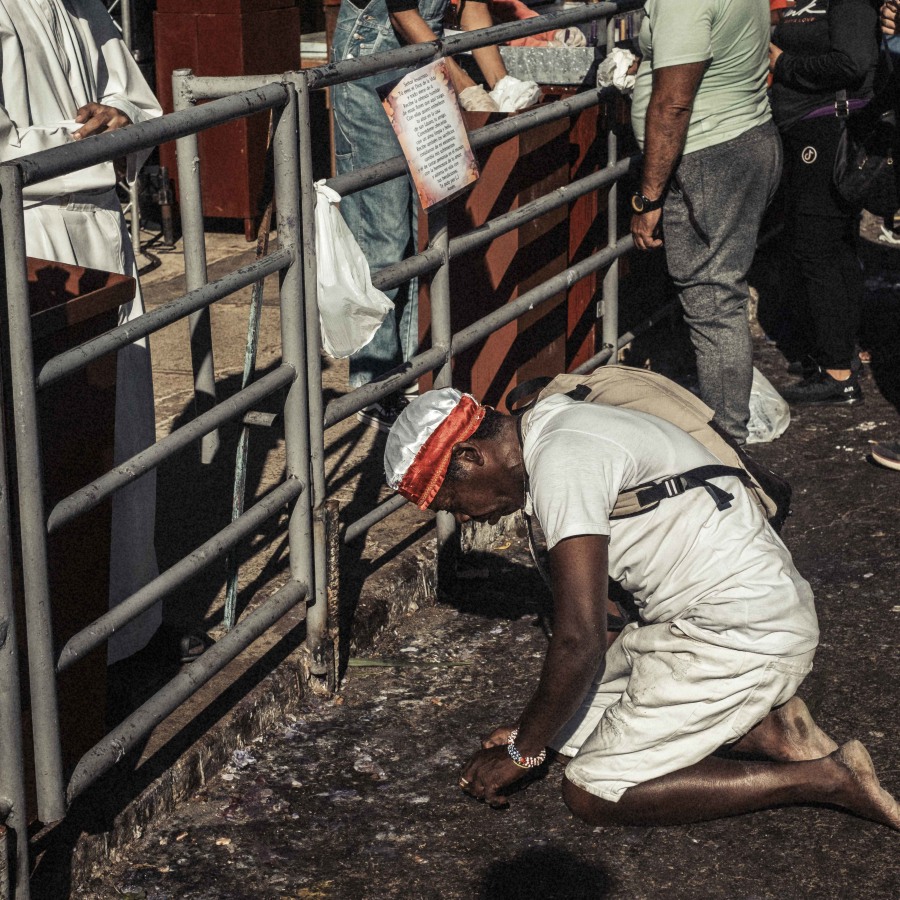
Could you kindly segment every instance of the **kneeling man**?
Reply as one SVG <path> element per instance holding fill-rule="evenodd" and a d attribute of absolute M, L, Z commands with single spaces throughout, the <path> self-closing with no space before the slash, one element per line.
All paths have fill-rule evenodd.
<path fill-rule="evenodd" d="M 881 787 L 864 746 L 856 740 L 839 747 L 815 724 L 796 691 L 811 668 L 819 634 L 811 589 L 795 568 L 789 553 L 737 476 L 713 477 L 714 486 L 734 496 L 729 506 L 720 510 L 708 489 L 690 489 L 635 517 L 610 518 L 619 492 L 718 462 L 701 444 L 669 422 L 641 412 L 576 400 L 561 394 L 541 400 L 532 411 L 523 444 L 514 418 L 502 415 L 454 389 L 440 389 L 413 400 L 391 428 L 384 456 L 388 483 L 422 508 L 451 511 L 458 521 L 495 521 L 522 508 L 539 519 L 550 552 L 555 625 L 539 683 L 515 727 L 498 728 L 465 766 L 458 781 L 465 792 L 494 806 L 505 805 L 502 791 L 543 760 L 549 746 L 568 758 L 562 794 L 571 811 L 590 824 L 664 825 L 712 819 L 784 804 L 829 803 L 900 830 L 900 807 Z M 608 575 L 634 595 L 642 620 L 627 626 L 607 651 L 606 616 Z M 713 756 L 722 746 L 769 761 L 750 762 Z"/>

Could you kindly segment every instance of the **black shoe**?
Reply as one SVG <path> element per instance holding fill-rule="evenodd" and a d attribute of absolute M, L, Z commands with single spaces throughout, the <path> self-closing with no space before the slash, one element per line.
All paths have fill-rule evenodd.
<path fill-rule="evenodd" d="M 360 422 L 385 433 L 389 432 L 391 428 L 409 401 L 405 396 L 398 398 L 391 396 L 378 403 L 373 404 L 357 412 L 357 418 Z"/>
<path fill-rule="evenodd" d="M 799 375 L 804 381 L 817 374 L 818 370 L 817 364 L 808 356 L 801 359 L 792 361 L 788 364 L 787 369 L 788 374 L 795 375 Z"/>
<path fill-rule="evenodd" d="M 856 372 L 852 373 L 848 379 L 840 381 L 829 375 L 825 370 L 820 368 L 814 375 L 781 391 L 783 398 L 790 403 L 845 403 L 850 404 L 862 401 L 863 397 Z"/>
<path fill-rule="evenodd" d="M 883 442 L 874 444 L 871 449 L 872 458 L 881 465 L 894 470 L 900 471 L 900 442 Z"/>

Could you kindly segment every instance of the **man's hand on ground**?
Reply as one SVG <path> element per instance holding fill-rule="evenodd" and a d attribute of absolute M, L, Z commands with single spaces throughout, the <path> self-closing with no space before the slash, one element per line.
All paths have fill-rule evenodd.
<path fill-rule="evenodd" d="M 633 215 L 631 221 L 631 232 L 636 247 L 641 250 L 655 249 L 664 245 L 663 241 L 658 235 L 663 210 L 659 209 L 639 215 Z"/>
<path fill-rule="evenodd" d="M 502 789 L 513 783 L 524 775 L 527 770 L 516 765 L 509 755 L 505 746 L 495 746 L 476 753 L 465 766 L 459 779 L 459 785 L 462 790 L 477 799 L 487 803 L 494 808 L 502 808 L 509 805 L 507 798 L 499 794 Z"/>
<path fill-rule="evenodd" d="M 82 128 L 73 134 L 74 140 L 80 140 L 86 137 L 117 129 L 131 124 L 130 118 L 117 108 L 101 104 L 91 103 L 80 108 L 76 113 L 75 121 L 82 124 Z"/>
<path fill-rule="evenodd" d="M 482 742 L 482 749 L 488 749 L 492 747 L 506 746 L 509 736 L 515 729 L 516 725 L 508 725 L 506 726 L 501 726 L 493 730 Z"/>

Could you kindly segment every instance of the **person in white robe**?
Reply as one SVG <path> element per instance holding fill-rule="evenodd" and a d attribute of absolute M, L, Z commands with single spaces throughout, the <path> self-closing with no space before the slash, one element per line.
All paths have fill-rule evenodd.
<path fill-rule="evenodd" d="M 101 0 L 0 0 L 0 70 L 2 77 L 0 104 L 0 159 L 6 161 L 160 116 L 163 112 Z M 30 256 L 138 277 L 135 256 L 115 189 L 116 175 L 112 161 L 28 187 L 24 191 L 26 252 Z M 124 600 L 158 574 L 154 540 L 156 484 L 154 471 L 113 495 L 110 574 L 110 607 Z M 118 351 L 115 420 L 115 460 L 118 465 L 155 441 L 155 419 L 149 346 L 144 338 Z M 112 636 L 107 647 L 109 665 L 143 649 L 161 623 L 162 605 L 158 604 Z M 139 286 L 132 302 L 120 307 L 120 324 L 136 318 L 145 312 Z M 127 178 L 132 183 L 148 154 L 143 152 L 127 159 Z"/>

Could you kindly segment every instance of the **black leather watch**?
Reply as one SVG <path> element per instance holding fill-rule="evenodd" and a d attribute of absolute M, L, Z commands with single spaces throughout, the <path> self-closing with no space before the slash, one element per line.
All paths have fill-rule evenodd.
<path fill-rule="evenodd" d="M 664 204 L 664 195 L 661 195 L 658 199 L 654 200 L 649 199 L 639 191 L 635 191 L 632 195 L 631 200 L 631 207 L 635 214 L 639 215 L 662 208 Z"/>

